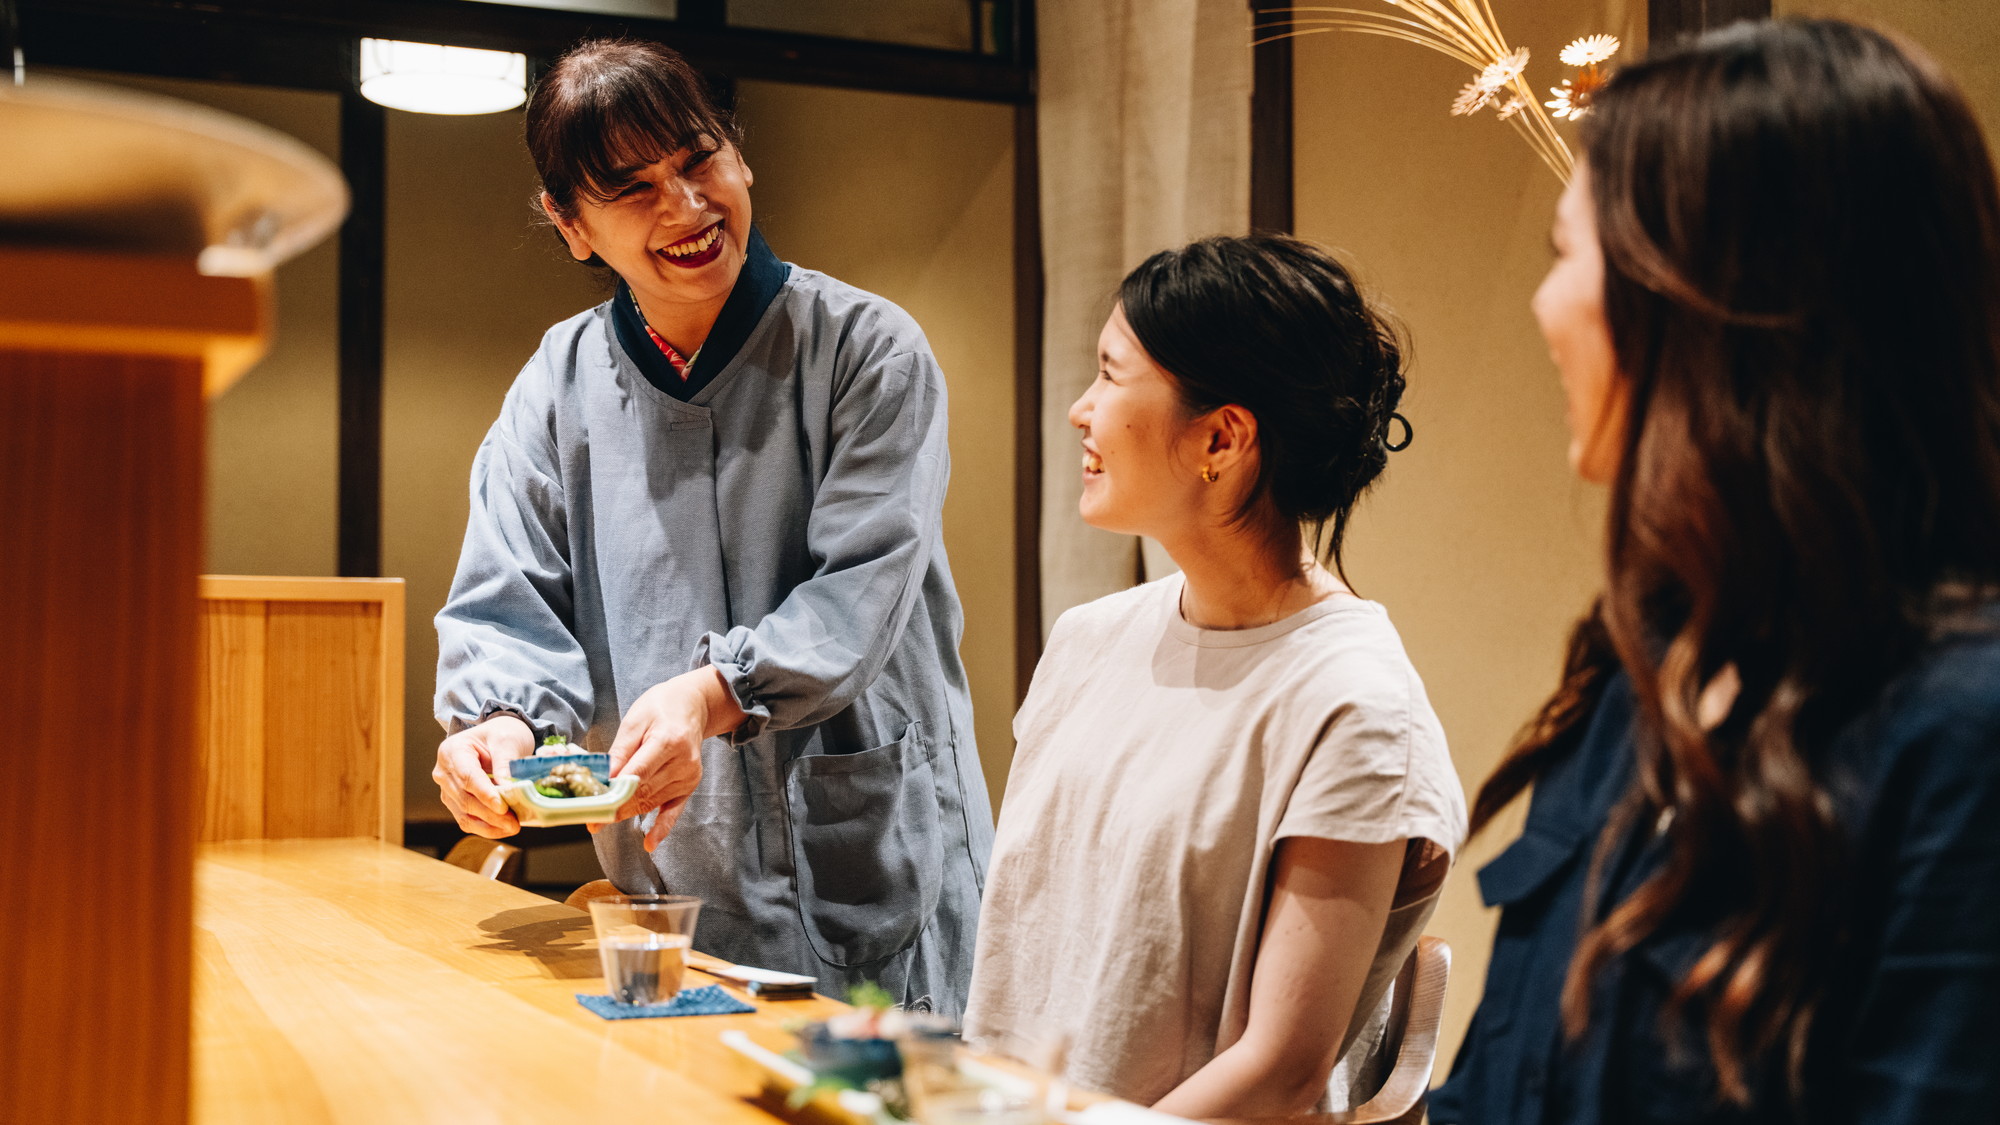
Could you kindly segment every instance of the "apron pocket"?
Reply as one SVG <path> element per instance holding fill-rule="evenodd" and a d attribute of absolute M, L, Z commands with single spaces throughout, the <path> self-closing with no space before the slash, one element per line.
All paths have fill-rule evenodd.
<path fill-rule="evenodd" d="M 943 847 L 932 762 L 919 724 L 912 723 L 902 740 L 854 754 L 806 756 L 791 762 L 786 786 L 800 913 L 807 936 L 820 960 L 835 967 L 855 968 L 896 955 L 912 945 L 937 907 L 942 885 Z"/>

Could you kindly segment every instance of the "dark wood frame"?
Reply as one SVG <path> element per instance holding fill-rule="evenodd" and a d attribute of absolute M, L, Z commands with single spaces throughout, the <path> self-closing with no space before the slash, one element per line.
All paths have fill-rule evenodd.
<path fill-rule="evenodd" d="M 353 72 L 342 70 L 353 40 L 366 35 L 526 53 L 550 59 L 581 38 L 623 34 L 670 43 L 712 73 L 738 79 L 757 79 L 1017 103 L 1032 97 L 1027 45 L 1019 35 L 986 55 L 725 26 L 721 0 L 680 0 L 681 18 L 669 20 L 593 15 L 558 10 L 483 3 L 472 20 L 463 0 L 74 0 L 18 0 L 30 61 L 147 74 L 338 91 L 352 87 Z"/>
<path fill-rule="evenodd" d="M 979 5 L 971 5 L 976 52 L 956 52 L 729 27 L 725 0 L 680 0 L 673 21 L 591 15 L 547 9 L 481 4 L 475 21 L 460 0 L 17 0 L 29 62 L 138 74 L 333 92 L 341 96 L 341 161 L 354 197 L 339 243 L 339 312 L 338 572 L 344 576 L 375 576 L 380 568 L 385 126 L 383 111 L 355 94 L 357 38 L 371 36 L 525 52 L 534 63 L 553 57 L 580 38 L 623 34 L 667 42 L 693 58 L 725 88 L 742 78 L 1012 103 L 1016 106 L 1016 331 L 1016 586 L 1017 688 L 1024 693 L 1040 650 L 1039 535 L 1042 282 L 1035 131 L 1031 0 L 1001 0 L 994 12 L 1001 34 L 990 35 Z"/>
<path fill-rule="evenodd" d="M 1042 358 L 1044 281 L 1040 223 L 1037 106 L 1031 101 L 1015 109 L 1014 249 L 1015 327 L 1015 553 L 1014 564 L 1015 588 L 1016 705 L 1025 700 L 1042 648 L 1041 567 L 1040 563 Z"/>
<path fill-rule="evenodd" d="M 1293 42 L 1287 37 L 1258 44 L 1253 50 L 1253 87 L 1250 128 L 1251 138 L 1250 224 L 1252 231 L 1290 233 L 1294 225 Z M 1290 7 L 1290 0 L 1249 0 L 1253 15 L 1278 14 Z"/>
<path fill-rule="evenodd" d="M 1649 44 L 1666 45 L 1681 37 L 1742 20 L 1769 19 L 1772 14 L 1771 0 L 1649 0 L 1647 16 Z"/>
<path fill-rule="evenodd" d="M 338 361 L 337 574 L 343 577 L 372 577 L 380 575 L 381 539 L 383 369 L 385 356 L 386 110 L 351 90 L 340 94 L 340 159 L 351 193 L 350 212 L 339 233 L 338 288 Z"/>

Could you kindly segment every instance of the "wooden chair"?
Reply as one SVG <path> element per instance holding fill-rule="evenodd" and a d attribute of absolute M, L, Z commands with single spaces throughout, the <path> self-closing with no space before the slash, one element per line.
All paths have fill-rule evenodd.
<path fill-rule="evenodd" d="M 1405 963 L 1385 1000 L 1387 1018 L 1384 1031 L 1370 1059 L 1353 1068 L 1360 1073 L 1387 1073 L 1366 1101 L 1324 1119 L 1344 1125 L 1416 1125 L 1423 1120 L 1436 1054 L 1451 956 L 1449 945 L 1441 939 L 1423 935 Z"/>
<path fill-rule="evenodd" d="M 197 733 L 203 800 L 200 840 L 367 836 L 401 844 L 403 811 L 403 682 L 404 582 L 399 579 L 293 578 L 206 576 L 200 580 Z"/>
<path fill-rule="evenodd" d="M 608 879 L 598 879 L 584 884 L 571 893 L 565 900 L 565 904 L 575 909 L 588 912 L 590 901 L 597 899 L 617 895 L 621 893 Z"/>
<path fill-rule="evenodd" d="M 444 862 L 473 872 L 484 877 L 512 885 L 519 885 L 526 852 L 520 848 L 482 837 L 466 835 L 444 857 Z"/>

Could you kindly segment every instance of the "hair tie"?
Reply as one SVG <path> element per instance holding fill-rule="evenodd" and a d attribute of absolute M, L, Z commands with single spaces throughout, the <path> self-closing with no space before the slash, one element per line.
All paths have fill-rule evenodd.
<path fill-rule="evenodd" d="M 1389 427 L 1385 424 L 1384 447 L 1391 452 L 1398 452 L 1407 448 L 1411 443 L 1414 437 L 1413 428 L 1407 418 L 1396 412 L 1392 411 L 1389 416 L 1389 422 L 1400 422 L 1404 430 L 1404 436 L 1400 442 L 1392 442 L 1386 439 Z"/>

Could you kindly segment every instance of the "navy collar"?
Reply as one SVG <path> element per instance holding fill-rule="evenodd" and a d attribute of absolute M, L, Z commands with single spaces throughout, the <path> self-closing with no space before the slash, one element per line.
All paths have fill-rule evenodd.
<path fill-rule="evenodd" d="M 612 325 L 619 344 L 649 382 L 664 393 L 684 401 L 694 397 L 735 358 L 789 277 L 790 267 L 771 251 L 759 229 L 753 224 L 747 246 L 745 264 L 704 344 L 698 351 L 685 381 L 653 342 L 624 281 L 620 279 L 612 303 Z"/>

